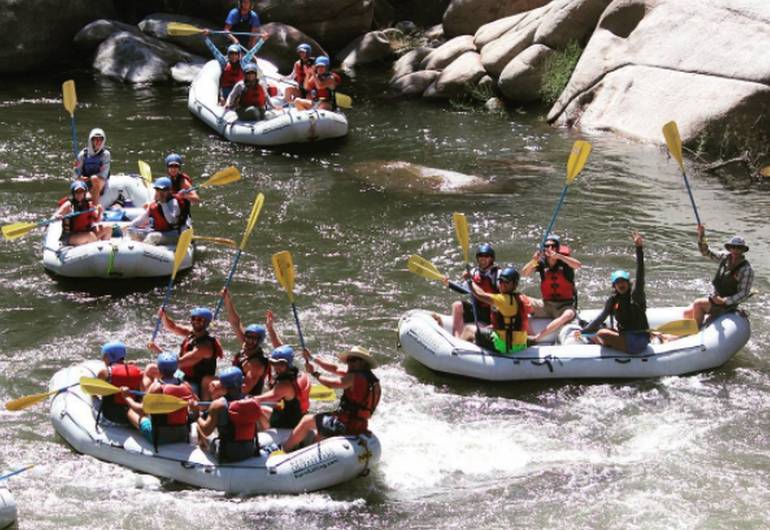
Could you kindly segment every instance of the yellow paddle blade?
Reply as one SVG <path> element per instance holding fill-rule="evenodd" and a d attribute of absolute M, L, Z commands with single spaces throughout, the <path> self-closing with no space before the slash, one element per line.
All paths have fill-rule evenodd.
<path fill-rule="evenodd" d="M 3 226 L 2 231 L 3 236 L 8 240 L 13 240 L 21 237 L 25 235 L 30 231 L 39 225 L 35 223 L 31 223 L 21 222 L 19 223 L 15 223 Z"/>
<path fill-rule="evenodd" d="M 175 396 L 155 393 L 145 394 L 143 399 L 142 406 L 143 411 L 148 414 L 168 414 L 187 407 L 189 402 Z"/>
<path fill-rule="evenodd" d="M 98 378 L 85 377 L 80 378 L 79 383 L 84 392 L 90 395 L 107 396 L 121 392 L 119 388 L 113 385 L 108 382 Z"/>
<path fill-rule="evenodd" d="M 566 184 L 569 185 L 572 183 L 583 168 L 589 156 L 592 149 L 591 144 L 586 141 L 578 140 L 573 145 L 570 155 L 568 159 Z"/>
<path fill-rule="evenodd" d="M 653 330 L 661 333 L 679 336 L 685 336 L 695 334 L 699 332 L 699 328 L 697 322 L 692 319 L 684 319 L 680 320 L 672 321 L 657 327 Z"/>
<path fill-rule="evenodd" d="M 245 249 L 246 244 L 255 225 L 264 203 L 264 195 L 261 193 L 259 193 L 256 198 L 254 203 L 252 209 L 248 222 L 241 241 L 240 248 L 241 250 Z"/>
<path fill-rule="evenodd" d="M 6 402 L 5 406 L 6 410 L 13 411 L 21 410 L 29 407 L 46 399 L 50 396 L 57 393 L 58 389 L 53 391 L 24 396 Z"/>
<path fill-rule="evenodd" d="M 199 186 L 200 188 L 211 186 L 228 184 L 236 181 L 241 178 L 241 173 L 236 167 L 231 166 L 217 172 Z"/>
<path fill-rule="evenodd" d="M 309 398 L 318 401 L 332 401 L 336 399 L 336 394 L 333 389 L 319 384 L 314 384 L 311 388 Z"/>
<path fill-rule="evenodd" d="M 76 93 L 75 84 L 74 80 L 66 80 L 62 85 L 63 102 L 65 109 L 70 115 L 72 117 L 74 117 L 74 113 L 77 103 L 77 98 Z"/>
<path fill-rule="evenodd" d="M 290 251 L 282 251 L 272 255 L 272 262 L 276 278 L 278 282 L 287 292 L 290 302 L 293 302 L 293 292 L 295 275 L 292 257 Z"/>
<path fill-rule="evenodd" d="M 169 22 L 166 27 L 167 35 L 172 36 L 186 36 L 195 35 L 203 33 L 203 30 L 195 26 L 189 24 L 176 22 Z"/>
<path fill-rule="evenodd" d="M 174 261 L 171 278 L 174 279 L 186 255 L 194 234 L 192 227 L 182 232 L 178 240 L 178 241 L 174 256 Z"/>
<path fill-rule="evenodd" d="M 407 262 L 408 270 L 425 278 L 432 280 L 442 281 L 444 279 L 444 275 L 429 261 L 417 255 L 411 255 Z"/>
<path fill-rule="evenodd" d="M 680 167 L 683 174 L 685 170 L 683 162 L 681 137 L 680 136 L 677 125 L 675 121 L 671 121 L 663 126 L 662 131 L 669 151 L 675 159 Z"/>
<path fill-rule="evenodd" d="M 766 177 L 770 176 L 770 166 L 765 166 L 758 171 L 759 175 Z"/>
<path fill-rule="evenodd" d="M 337 92 L 335 92 L 335 99 L 337 106 L 348 109 L 352 107 L 352 98 L 348 95 Z"/>
<path fill-rule="evenodd" d="M 468 262 L 469 242 L 469 234 L 467 220 L 463 213 L 455 212 L 453 214 L 453 223 L 458 241 L 463 251 L 464 259 L 466 263 Z"/>
<path fill-rule="evenodd" d="M 140 160 L 138 162 L 138 166 L 140 174 L 146 183 L 151 187 L 152 185 L 152 175 L 150 165 L 144 161 Z"/>
<path fill-rule="evenodd" d="M 235 241 L 231 239 L 220 237 L 210 236 L 206 236 L 194 235 L 193 238 L 194 241 L 205 241 L 224 246 L 232 248 L 237 248 L 237 245 Z"/>

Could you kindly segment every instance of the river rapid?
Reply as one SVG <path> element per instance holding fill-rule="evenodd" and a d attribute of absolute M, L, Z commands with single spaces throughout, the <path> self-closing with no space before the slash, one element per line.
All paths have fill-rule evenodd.
<path fill-rule="evenodd" d="M 66 191 L 72 163 L 70 121 L 61 104 L 60 82 L 72 75 L 77 80 L 77 133 L 82 144 L 91 127 L 104 127 L 113 159 L 113 173 L 137 172 L 137 159 L 145 160 L 160 175 L 166 153 L 178 151 L 195 181 L 231 164 L 242 169 L 241 182 L 201 191 L 202 205 L 193 208 L 196 234 L 239 240 L 257 192 L 267 197 L 232 286 L 235 303 L 246 322 L 262 321 L 267 308 L 275 312 L 281 334 L 297 343 L 289 303 L 273 276 L 269 255 L 290 249 L 297 269 L 296 301 L 309 349 L 327 354 L 358 343 L 371 349 L 379 360 L 384 399 L 370 425 L 382 442 L 383 458 L 370 475 L 327 491 L 295 496 L 233 497 L 167 482 L 74 453 L 53 431 L 45 402 L 21 412 L 0 411 L 0 465 L 7 470 L 32 462 L 38 466 L 10 481 L 19 507 L 19 528 L 353 528 L 766 528 L 770 523 L 770 317 L 767 214 L 770 209 L 770 180 L 756 183 L 737 173 L 721 176 L 690 172 L 690 182 L 712 246 L 718 246 L 735 232 L 747 237 L 757 292 L 748 304 L 753 334 L 747 346 L 722 368 L 692 375 L 651 380 L 491 384 L 435 374 L 407 357 L 396 345 L 396 321 L 405 310 L 421 307 L 447 313 L 454 293 L 406 271 L 406 258 L 416 252 L 456 277 L 464 267 L 451 222 L 452 211 L 467 214 L 472 244 L 492 242 L 500 262 L 524 265 L 537 245 L 564 183 L 567 157 L 572 143 L 582 137 L 593 143 L 593 154 L 568 194 L 555 228 L 585 266 L 576 274 L 582 307 L 598 307 L 609 292 L 609 273 L 618 267 L 633 270 L 632 228 L 645 234 L 649 306 L 683 305 L 706 291 L 716 266 L 697 254 L 693 213 L 676 164 L 661 145 L 641 145 L 607 135 L 582 135 L 549 127 L 539 115 L 514 109 L 502 115 L 465 111 L 418 101 L 391 101 L 378 96 L 379 87 L 348 86 L 354 101 L 347 140 L 301 148 L 266 150 L 226 143 L 188 114 L 184 86 L 129 87 L 81 71 L 45 79 L 9 80 L 0 86 L 0 223 L 27 221 L 48 217 Z M 41 265 L 42 229 L 16 241 L 0 243 L 0 401 L 43 391 L 56 370 L 98 355 L 100 344 L 113 338 L 127 341 L 132 359 L 148 360 L 145 349 L 164 290 L 164 282 L 107 287 L 89 282 L 61 283 L 46 276 Z M 182 320 L 193 305 L 215 305 L 234 251 L 206 244 L 200 247 L 196 267 L 178 281 L 168 310 Z M 237 346 L 225 323 L 215 325 L 230 353 Z M 444 170 L 436 181 L 403 162 Z M 174 337 L 161 332 L 160 343 L 170 349 L 179 347 Z M 524 292 L 537 294 L 537 282 L 524 281 Z"/>

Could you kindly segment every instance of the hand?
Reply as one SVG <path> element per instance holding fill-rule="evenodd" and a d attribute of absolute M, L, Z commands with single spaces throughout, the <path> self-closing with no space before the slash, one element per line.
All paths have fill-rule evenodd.
<path fill-rule="evenodd" d="M 203 28 L 202 34 L 205 36 L 208 36 L 210 32 L 208 28 Z"/>
<path fill-rule="evenodd" d="M 537 262 L 540 260 L 541 254 L 540 250 L 538 249 L 533 253 L 532 260 L 536 262 Z"/>
<path fill-rule="evenodd" d="M 699 224 L 696 229 L 697 237 L 698 235 L 698 240 L 702 240 L 704 238 L 705 232 L 705 227 L 703 224 Z"/>
<path fill-rule="evenodd" d="M 639 232 L 635 231 L 633 231 L 631 236 L 635 246 L 638 247 L 642 247 L 643 245 L 643 237 Z"/>
<path fill-rule="evenodd" d="M 723 297 L 716 295 L 715 295 L 711 297 L 711 302 L 712 304 L 721 306 L 726 305 L 726 301 Z"/>
<path fill-rule="evenodd" d="M 444 287 L 448 287 L 449 283 L 449 279 L 448 276 L 444 276 L 441 281 Z"/>
<path fill-rule="evenodd" d="M 162 352 L 161 348 L 154 342 L 150 341 L 147 346 L 149 350 L 153 351 L 154 353 L 158 354 Z"/>
<path fill-rule="evenodd" d="M 554 256 L 558 256 L 558 254 L 553 248 L 547 247 L 548 248 L 544 248 L 544 253 L 546 258 L 550 258 Z"/>
<path fill-rule="evenodd" d="M 227 287 L 224 287 L 221 291 L 221 296 L 226 300 L 228 300 L 230 298 L 229 291 Z"/>
<path fill-rule="evenodd" d="M 271 35 L 267 32 L 262 32 L 260 36 L 261 36 L 262 40 L 267 40 L 270 36 Z"/>
<path fill-rule="evenodd" d="M 274 315 L 272 311 L 267 309 L 265 319 L 266 317 L 266 326 L 270 328 L 272 328 L 274 324 Z"/>
<path fill-rule="evenodd" d="M 312 360 L 312 356 L 310 351 L 306 348 L 304 348 L 302 353 L 303 357 L 305 360 L 306 364 L 309 364 Z"/>

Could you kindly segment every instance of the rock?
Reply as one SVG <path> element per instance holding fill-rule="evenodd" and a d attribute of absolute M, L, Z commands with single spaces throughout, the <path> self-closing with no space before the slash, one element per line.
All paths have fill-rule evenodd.
<path fill-rule="evenodd" d="M 349 75 L 353 73 L 356 67 L 363 65 L 380 62 L 393 57 L 394 52 L 391 46 L 390 41 L 384 33 L 380 31 L 373 31 L 365 34 L 353 41 L 335 56 L 341 63 L 341 69 Z"/>
<path fill-rule="evenodd" d="M 605 11 L 566 88 L 549 113 L 548 120 L 559 124 L 612 131 L 633 138 L 656 143 L 662 143 L 661 126 L 671 120 L 676 120 L 684 142 L 693 142 L 701 133 L 716 143 L 733 133 L 767 136 L 770 132 L 768 120 L 757 119 L 766 114 L 770 105 L 770 62 L 750 59 L 763 57 L 770 46 L 770 13 L 767 5 L 745 0 L 703 0 L 697 3 L 654 0 L 615 0 Z"/>
<path fill-rule="evenodd" d="M 187 16 L 163 13 L 154 13 L 144 18 L 138 25 L 139 29 L 144 33 L 151 36 L 174 44 L 197 55 L 205 57 L 211 57 L 211 53 L 204 41 L 204 36 L 200 34 L 187 36 L 173 36 L 168 34 L 167 29 L 168 22 L 175 22 L 187 24 L 203 29 L 221 30 L 221 26 L 216 26 L 203 19 Z M 221 34 L 211 34 L 208 38 L 224 53 L 231 41 Z"/>
<path fill-rule="evenodd" d="M 395 24 L 394 27 L 399 30 L 406 35 L 417 33 L 418 29 L 415 23 L 409 20 L 402 20 Z"/>
<path fill-rule="evenodd" d="M 485 102 L 484 106 L 487 111 L 492 112 L 502 112 L 505 108 L 505 103 L 501 99 L 496 97 L 492 97 Z"/>
<path fill-rule="evenodd" d="M 423 94 L 425 98 L 448 98 L 468 91 L 468 87 L 475 87 L 478 82 L 486 73 L 481 62 L 480 55 L 474 51 L 468 51 L 455 60 L 443 70 L 436 80 L 427 88 Z"/>
<path fill-rule="evenodd" d="M 187 84 L 191 83 L 202 69 L 206 61 L 199 61 L 201 62 L 190 63 L 180 62 L 171 67 L 171 77 L 177 82 Z"/>
<path fill-rule="evenodd" d="M 394 161 L 372 161 L 356 163 L 351 168 L 352 172 L 357 176 L 376 186 L 395 191 L 422 192 L 450 192 L 469 189 L 483 189 L 488 187 L 489 183 L 480 177 L 449 170 L 424 166 L 403 161 L 398 160 Z"/>
<path fill-rule="evenodd" d="M 445 37 L 443 29 L 443 25 L 437 24 L 425 30 L 423 34 L 424 37 L 429 40 L 435 40 L 444 41 Z"/>
<path fill-rule="evenodd" d="M 427 70 L 441 70 L 451 63 L 463 54 L 469 51 L 476 51 L 472 36 L 464 35 L 451 39 L 424 58 L 420 65 L 420 69 Z"/>
<path fill-rule="evenodd" d="M 423 47 L 418 47 L 408 52 L 401 57 L 393 64 L 391 82 L 403 76 L 415 72 L 424 58 L 433 51 L 431 48 Z"/>
<path fill-rule="evenodd" d="M 485 75 L 478 81 L 477 86 L 481 91 L 488 91 L 491 93 L 495 92 L 496 88 L 496 82 L 490 75 Z"/>
<path fill-rule="evenodd" d="M 150 83 L 166 81 L 171 77 L 171 66 L 179 62 L 191 63 L 204 60 L 192 55 L 176 46 L 142 34 L 135 34 L 131 32 L 122 31 L 112 35 L 100 44 L 92 66 L 106 76 L 129 83 Z"/>
<path fill-rule="evenodd" d="M 586 38 L 593 32 L 600 17 L 612 0 L 560 0 L 553 2 L 547 6 L 547 12 L 534 35 L 534 42 L 545 45 L 552 49 L 559 50 L 565 49 L 571 41 L 585 42 Z"/>
<path fill-rule="evenodd" d="M 115 13 L 111 3 L 100 0 L 83 0 L 63 3 L 59 0 L 14 0 L 2 2 L 0 10 L 0 32 L 3 36 L 4 45 L 0 49 L 0 74 L 19 73 L 38 70 L 41 65 L 49 66 L 72 55 L 75 50 L 72 45 L 72 39 L 84 25 L 101 18 L 114 18 Z"/>
<path fill-rule="evenodd" d="M 545 12 L 543 7 L 517 18 L 516 24 L 498 38 L 489 42 L 481 50 L 482 61 L 486 70 L 494 76 L 498 77 L 509 62 L 533 43 L 534 36 Z"/>
<path fill-rule="evenodd" d="M 73 41 L 78 48 L 85 52 L 92 52 L 105 40 L 110 36 L 116 33 L 123 31 L 139 35 L 140 31 L 137 27 L 113 20 L 99 19 L 88 24 L 81 29 L 75 36 Z"/>
<path fill-rule="evenodd" d="M 526 12 L 493 21 L 480 27 L 474 35 L 474 43 L 476 48 L 480 50 L 493 41 L 499 38 L 514 28 L 530 14 Z"/>
<path fill-rule="evenodd" d="M 388 89 L 389 94 L 396 96 L 421 96 L 425 91 L 438 77 L 441 72 L 434 70 L 421 70 L 421 71 L 410 73 L 391 80 Z"/>
<path fill-rule="evenodd" d="M 533 102 L 539 100 L 544 68 L 547 59 L 554 54 L 554 50 L 541 44 L 534 44 L 518 55 L 507 65 L 499 77 L 498 86 L 503 95 L 509 100 L 517 102 Z"/>
<path fill-rule="evenodd" d="M 506 17 L 534 9 L 546 4 L 551 0 L 452 0 L 443 17 L 443 23 L 445 34 L 450 37 L 473 34 L 484 24 Z"/>
<path fill-rule="evenodd" d="M 281 23 L 275 22 L 263 25 L 263 29 L 271 35 L 260 50 L 258 56 L 271 62 L 277 66 L 280 71 L 288 75 L 298 57 L 296 49 L 301 42 L 311 45 L 312 50 L 311 54 L 315 57 L 329 54 L 318 42 L 295 27 Z"/>

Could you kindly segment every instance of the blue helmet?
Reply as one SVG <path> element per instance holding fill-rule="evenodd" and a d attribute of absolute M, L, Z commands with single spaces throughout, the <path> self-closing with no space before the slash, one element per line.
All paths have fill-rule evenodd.
<path fill-rule="evenodd" d="M 192 309 L 190 313 L 190 317 L 203 317 L 206 321 L 210 322 L 213 318 L 213 314 L 211 310 L 205 307 L 197 307 Z"/>
<path fill-rule="evenodd" d="M 327 67 L 327 69 L 330 65 L 330 61 L 328 57 L 326 56 L 320 56 L 315 59 L 314 65 L 317 66 L 322 65 Z"/>
<path fill-rule="evenodd" d="M 86 184 L 81 180 L 77 180 L 71 184 L 70 189 L 71 193 L 73 194 L 78 190 L 82 190 L 87 191 L 88 188 Z"/>
<path fill-rule="evenodd" d="M 170 178 L 166 177 L 161 177 L 156 179 L 153 184 L 153 188 L 158 189 L 172 189 L 172 182 Z"/>
<path fill-rule="evenodd" d="M 111 341 L 104 344 L 101 349 L 102 356 L 107 358 L 110 364 L 121 361 L 126 357 L 126 347 L 124 343 L 120 341 Z"/>
<path fill-rule="evenodd" d="M 258 73 L 258 69 L 257 65 L 253 63 L 250 63 L 243 67 L 243 70 L 244 74 L 252 72 L 254 73 Z"/>
<path fill-rule="evenodd" d="M 260 325 L 254 324 L 249 324 L 244 330 L 244 334 L 248 335 L 251 334 L 256 335 L 259 341 L 263 341 L 266 335 L 266 331 L 265 327 Z"/>
<path fill-rule="evenodd" d="M 287 362 L 290 367 L 293 363 L 294 355 L 294 351 L 292 347 L 287 345 L 283 345 L 273 350 L 270 355 L 270 361 L 276 362 L 280 362 L 282 361 Z"/>
<path fill-rule="evenodd" d="M 174 164 L 181 166 L 182 164 L 182 157 L 178 154 L 174 153 L 170 153 L 165 159 L 165 163 L 167 167 Z"/>
<path fill-rule="evenodd" d="M 312 49 L 310 45 L 306 43 L 302 43 L 298 45 L 296 49 L 297 53 L 304 52 L 308 54 L 308 55 L 311 53 Z"/>
<path fill-rule="evenodd" d="M 630 275 L 627 271 L 619 269 L 615 271 L 611 274 L 611 283 L 614 285 L 618 280 L 622 279 L 630 282 Z"/>
<path fill-rule="evenodd" d="M 231 366 L 222 370 L 219 377 L 221 384 L 228 389 L 239 389 L 243 383 L 243 374 L 240 368 Z"/>
<path fill-rule="evenodd" d="M 498 277 L 498 282 L 503 281 L 511 282 L 515 285 L 517 285 L 521 276 L 514 266 L 510 266 L 503 269 L 500 273 Z"/>
<path fill-rule="evenodd" d="M 238 44 L 232 44 L 228 46 L 227 50 L 227 54 L 233 53 L 237 53 L 240 54 L 241 50 L 240 45 Z"/>
<path fill-rule="evenodd" d="M 489 243 L 485 243 L 478 246 L 476 253 L 477 258 L 482 255 L 486 255 L 491 256 L 494 261 L 496 256 L 493 248 Z"/>
<path fill-rule="evenodd" d="M 545 242 L 552 241 L 556 244 L 556 248 L 558 249 L 560 245 L 560 238 L 558 235 L 554 234 L 548 234 L 547 238 L 546 236 Z"/>
<path fill-rule="evenodd" d="M 168 377 L 172 376 L 176 372 L 178 365 L 178 357 L 176 354 L 168 352 L 163 352 L 158 355 L 156 362 L 159 370 L 163 376 Z"/>

